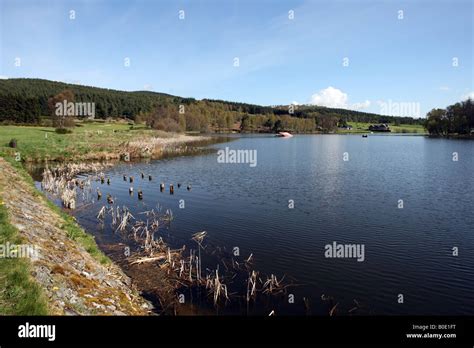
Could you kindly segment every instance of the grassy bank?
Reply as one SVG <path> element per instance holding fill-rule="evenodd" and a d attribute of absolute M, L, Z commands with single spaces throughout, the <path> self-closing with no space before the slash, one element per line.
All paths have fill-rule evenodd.
<path fill-rule="evenodd" d="M 0 260 L 0 315 L 47 315 L 48 311 L 45 297 L 40 287 L 32 278 L 30 274 L 30 264 L 28 260 L 23 258 L 2 258 Z M 7 210 L 0 196 L 0 244 L 5 245 L 8 243 L 17 245 L 22 244 L 23 241 L 15 227 L 10 224 Z"/>
<path fill-rule="evenodd" d="M 100 124 L 92 123 L 90 124 L 85 124 L 81 127 L 75 127 L 73 133 L 69 134 L 57 134 L 53 127 L 13 126 L 4 126 L 0 127 L 0 152 L 12 156 L 15 152 L 19 152 L 23 160 L 27 161 L 41 159 L 67 159 L 86 154 L 91 151 L 97 152 L 110 150 L 112 147 L 116 147 L 119 141 L 117 134 L 128 130 L 128 126 L 124 124 Z M 18 145 L 16 149 L 9 148 L 8 144 L 11 139 L 17 139 Z M 127 136 L 121 133 L 122 138 Z"/>
<path fill-rule="evenodd" d="M 57 134 L 54 128 L 50 127 L 21 126 L 9 125 L 0 127 L 0 156 L 13 158 L 17 152 L 21 155 L 21 161 L 32 161 L 55 160 L 59 161 L 76 160 L 84 160 L 119 159 L 121 153 L 130 152 L 132 157 L 153 157 L 153 151 L 146 153 L 138 146 L 132 146 L 135 142 L 140 141 L 145 143 L 149 142 L 158 145 L 181 141 L 183 144 L 188 137 L 145 128 L 143 125 L 131 126 L 123 122 L 83 122 L 73 128 L 70 134 Z M 17 139 L 17 148 L 12 148 L 8 146 L 12 139 Z M 154 150 L 159 150 L 158 146 L 154 146 Z"/>
<path fill-rule="evenodd" d="M 129 280 L 118 267 L 111 262 L 99 249 L 93 236 L 86 233 L 76 222 L 74 218 L 64 213 L 35 188 L 32 179 L 22 167 L 21 163 L 0 158 L 0 168 L 3 174 L 0 178 L 0 191 L 4 200 L 1 206 L 5 214 L 0 217 L 0 243 L 22 244 L 37 248 L 36 258 L 10 259 L 0 259 L 0 314 L 31 315 L 41 314 L 70 315 L 143 315 L 148 314 L 151 307 L 139 294 Z"/>
<path fill-rule="evenodd" d="M 22 164 L 10 158 L 5 158 L 15 169 L 25 182 L 30 185 L 35 195 L 43 197 L 45 202 L 51 210 L 61 216 L 63 223 L 61 227 L 65 232 L 69 238 L 77 242 L 81 245 L 98 261 L 103 264 L 106 264 L 111 262 L 107 256 L 101 252 L 96 243 L 93 236 L 85 232 L 76 222 L 72 216 L 64 212 L 61 208 L 56 205 L 42 192 L 36 188 L 33 180 L 26 170 L 24 169 Z"/>
<path fill-rule="evenodd" d="M 421 125 L 402 124 L 397 126 L 395 125 L 390 125 L 391 133 L 398 133 L 427 134 L 427 130 Z M 369 132 L 368 127 L 374 123 L 352 122 L 347 123 L 354 128 L 351 130 L 344 130 L 338 129 L 337 133 L 345 133 L 349 134 L 358 133 L 365 133 Z"/>
<path fill-rule="evenodd" d="M 35 282 L 31 276 L 31 266 L 29 260 L 24 258 L 0 258 L 0 315 L 48 315 L 47 301 L 39 285 Z M 63 221 L 61 227 L 68 237 L 84 247 L 89 254 L 102 264 L 107 264 L 111 262 L 109 258 L 99 249 L 93 237 L 85 232 L 74 220 L 71 216 L 65 213 L 45 196 L 44 194 L 35 188 L 33 180 L 22 166 L 22 164 L 11 159 L 7 159 L 26 183 L 28 183 L 36 196 L 43 196 L 45 201 L 50 209 L 60 215 Z M 8 211 L 0 195 L 0 245 L 10 244 L 19 245 L 25 241 L 20 235 L 15 227 L 10 224 L 8 216 Z"/>

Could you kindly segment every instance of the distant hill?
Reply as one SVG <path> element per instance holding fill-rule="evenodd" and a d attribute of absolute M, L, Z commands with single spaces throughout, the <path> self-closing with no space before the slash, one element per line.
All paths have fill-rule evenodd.
<path fill-rule="evenodd" d="M 88 102 L 96 102 L 96 117 L 100 118 L 115 117 L 126 117 L 132 119 L 141 112 L 150 112 L 154 104 L 167 99 L 174 99 L 176 98 L 168 94 L 145 91 L 129 92 L 66 83 L 39 79 L 25 79 L 4 79 L 0 80 L 0 120 L 9 120 L 23 122 L 28 122 L 42 115 L 49 115 L 50 111 L 48 107 L 48 99 L 53 96 L 67 89 L 72 91 L 75 96 L 75 101 Z M 25 118 L 21 113 L 26 113 L 29 117 Z M 175 102 L 180 102 L 182 98 L 177 98 Z"/>
<path fill-rule="evenodd" d="M 95 118 L 127 118 L 133 120 L 149 120 L 151 114 L 155 119 L 171 117 L 181 130 L 205 131 L 212 129 L 229 130 L 239 123 L 242 130 L 254 131 L 287 129 L 299 132 L 309 132 L 333 127 L 343 122 L 395 123 L 420 124 L 421 120 L 405 117 L 392 117 L 344 109 L 338 109 L 307 105 L 296 106 L 293 113 L 289 113 L 289 106 L 265 106 L 219 100 L 206 99 L 198 101 L 193 98 L 185 98 L 168 94 L 149 91 L 138 91 L 130 92 L 38 79 L 18 78 L 20 79 L 0 79 L 0 122 L 38 123 L 41 116 L 51 115 L 51 111 L 48 106 L 48 99 L 66 90 L 72 91 L 76 102 L 95 102 Z M 179 105 L 185 105 L 186 114 L 182 117 L 178 112 Z M 161 122 L 149 122 L 155 125 Z M 160 112 L 167 113 L 160 116 Z"/>

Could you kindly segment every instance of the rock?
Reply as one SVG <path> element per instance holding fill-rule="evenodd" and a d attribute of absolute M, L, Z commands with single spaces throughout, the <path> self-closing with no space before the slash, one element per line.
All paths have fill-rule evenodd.
<path fill-rule="evenodd" d="M 90 303 L 97 309 L 105 309 L 106 307 L 104 305 L 96 303 L 97 302 L 95 302 Z"/>

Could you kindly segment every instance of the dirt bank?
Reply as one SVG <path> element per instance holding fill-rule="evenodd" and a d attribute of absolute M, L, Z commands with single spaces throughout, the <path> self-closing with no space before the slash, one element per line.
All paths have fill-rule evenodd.
<path fill-rule="evenodd" d="M 4 159 L 0 157 L 0 194 L 8 210 L 11 224 L 17 228 L 25 243 L 35 248 L 37 252 L 34 259 L 30 259 L 33 279 L 40 285 L 48 299 L 49 313 L 59 315 L 145 315 L 150 313 L 152 309 L 150 304 L 142 298 L 130 280 L 121 270 L 118 266 L 110 262 L 103 264 L 96 259 L 82 246 L 76 241 L 71 239 L 64 228 L 65 220 L 48 206 L 45 198 L 41 195 Z"/>

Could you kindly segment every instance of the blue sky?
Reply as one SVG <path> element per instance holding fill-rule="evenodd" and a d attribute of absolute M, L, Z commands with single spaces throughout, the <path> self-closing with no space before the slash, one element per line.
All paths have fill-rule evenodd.
<path fill-rule="evenodd" d="M 433 107 L 444 107 L 473 93 L 473 0 L 392 1 L 370 0 L 317 1 L 263 0 L 191 0 L 187 1 L 143 0 L 131 1 L 109 0 L 63 1 L 0 0 L 0 74 L 2 78 L 25 77 L 41 78 L 123 90 L 150 90 L 191 97 L 221 99 L 269 105 L 296 103 L 313 103 L 321 105 L 380 112 L 382 103 L 419 103 L 421 117 Z M 21 66 L 15 66 L 15 58 L 21 58 Z M 130 67 L 123 66 L 127 56 L 130 60 Z M 184 10 L 185 20 L 179 18 L 180 10 Z M 70 10 L 75 11 L 75 19 L 70 19 Z M 289 11 L 294 11 L 294 19 L 289 19 Z M 344 58 L 348 58 L 348 66 L 343 66 Z M 456 57 L 459 66 L 452 66 Z M 240 66 L 234 66 L 236 57 Z"/>

